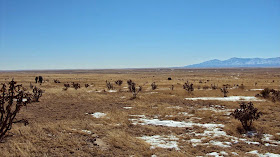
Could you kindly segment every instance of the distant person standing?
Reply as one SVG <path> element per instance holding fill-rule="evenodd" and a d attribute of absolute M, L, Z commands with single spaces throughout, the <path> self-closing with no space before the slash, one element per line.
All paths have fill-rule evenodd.
<path fill-rule="evenodd" d="M 38 81 L 38 77 L 36 75 L 35 79 L 35 83 L 39 82 Z"/>

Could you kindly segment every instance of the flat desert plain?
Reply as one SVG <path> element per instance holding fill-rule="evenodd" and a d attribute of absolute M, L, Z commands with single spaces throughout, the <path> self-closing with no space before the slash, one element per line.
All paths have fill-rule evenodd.
<path fill-rule="evenodd" d="M 24 86 L 27 91 L 32 91 L 30 84 L 38 87 L 44 91 L 43 95 L 38 102 L 30 104 L 22 108 L 16 118 L 29 120 L 29 124 L 25 126 L 19 123 L 14 124 L 12 128 L 0 144 L 1 156 L 135 156 L 147 156 L 151 157 L 172 156 L 280 156 L 280 102 L 254 96 L 265 88 L 280 90 L 280 68 L 244 69 L 135 69 L 113 70 L 69 70 L 47 71 L 24 71 L 0 72 L 0 83 L 7 83 L 13 79 Z M 251 101 L 263 114 L 259 119 L 253 122 L 251 132 L 244 132 L 241 123 L 229 114 L 239 107 L 239 103 Z M 127 81 L 131 79 L 137 86 L 142 86 L 142 90 L 132 99 L 132 94 L 129 90 Z M 188 81 L 193 84 L 194 91 L 187 92 L 182 86 Z M 72 82 L 79 83 L 81 87 L 76 90 L 72 86 L 66 90 L 63 84 L 72 84 Z M 228 91 L 226 98 L 220 89 L 228 83 Z M 43 84 L 35 83 L 35 76 L 43 76 Z M 113 89 L 107 89 L 106 81 L 113 85 Z M 153 90 L 151 85 L 154 81 L 158 88 Z M 124 81 L 120 86 L 114 83 L 118 80 Z M 211 84 L 217 86 L 216 90 L 211 88 Z M 60 84 L 53 81 L 59 80 Z M 85 84 L 90 85 L 86 89 Z"/>

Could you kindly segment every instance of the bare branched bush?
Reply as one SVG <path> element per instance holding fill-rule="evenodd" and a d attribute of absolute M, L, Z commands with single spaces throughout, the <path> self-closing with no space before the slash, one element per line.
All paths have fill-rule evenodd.
<path fill-rule="evenodd" d="M 174 90 L 174 85 L 171 85 L 170 89 L 173 90 Z"/>
<path fill-rule="evenodd" d="M 236 119 L 238 119 L 241 123 L 243 128 L 247 131 L 251 131 L 252 122 L 255 120 L 259 119 L 262 114 L 262 112 L 259 112 L 257 108 L 255 108 L 252 102 L 247 103 L 243 102 L 241 103 L 240 104 L 240 108 L 236 109 L 231 115 L 232 116 Z"/>
<path fill-rule="evenodd" d="M 121 86 L 123 82 L 122 80 L 118 80 L 114 82 L 119 86 Z"/>
<path fill-rule="evenodd" d="M 139 88 L 136 87 L 136 82 L 135 84 L 132 80 L 128 80 L 127 82 L 129 86 L 130 87 L 128 87 L 133 96 L 132 96 L 131 100 L 136 98 L 137 94 L 142 91 L 142 86 L 137 87 Z"/>
<path fill-rule="evenodd" d="M 77 83 L 72 82 L 72 87 L 77 90 L 79 87 L 80 89 L 80 85 L 81 84 Z"/>
<path fill-rule="evenodd" d="M 226 85 L 223 85 L 223 88 L 221 88 L 221 92 L 223 93 L 224 97 L 227 97 L 227 93 L 229 93 L 228 88 Z"/>
<path fill-rule="evenodd" d="M 32 102 L 39 102 L 39 98 L 42 96 L 43 92 L 40 88 L 37 88 L 36 85 L 33 89 Z"/>
<path fill-rule="evenodd" d="M 132 87 L 133 81 L 132 80 L 128 80 L 127 82 L 129 91 L 132 92 Z"/>
<path fill-rule="evenodd" d="M 22 85 L 16 85 L 16 82 L 12 80 L 9 84 L 9 88 L 7 90 L 6 85 L 7 84 L 2 84 L 2 88 L 0 90 L 1 93 L 0 98 L 0 111 L 1 115 L 0 122 L 0 142 L 4 138 L 6 133 L 10 130 L 11 130 L 13 122 L 14 123 L 21 122 L 25 122 L 25 126 L 29 123 L 25 120 L 16 120 L 16 117 L 20 110 L 22 106 L 26 106 L 29 103 L 31 103 L 31 99 L 30 94 L 26 93 L 22 90 Z"/>
<path fill-rule="evenodd" d="M 112 84 L 108 81 L 106 79 L 106 85 L 108 90 L 113 90 L 114 88 Z"/>
<path fill-rule="evenodd" d="M 188 81 L 183 85 L 183 89 L 184 89 L 189 92 L 190 92 L 194 91 L 193 84 L 188 82 Z"/>
<path fill-rule="evenodd" d="M 157 86 L 154 81 L 151 85 L 152 89 L 153 90 L 157 89 Z"/>
<path fill-rule="evenodd" d="M 213 84 L 215 85 L 211 84 L 211 89 L 214 90 L 218 89 L 218 85 Z"/>

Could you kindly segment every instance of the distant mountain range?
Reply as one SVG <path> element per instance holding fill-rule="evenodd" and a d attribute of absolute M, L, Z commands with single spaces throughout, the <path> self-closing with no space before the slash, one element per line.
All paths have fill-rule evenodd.
<path fill-rule="evenodd" d="M 231 58 L 227 60 L 222 61 L 217 59 L 211 60 L 197 64 L 196 64 L 185 66 L 183 67 L 192 68 L 218 68 L 243 67 L 280 67 L 280 57 L 275 57 L 277 58 Z"/>

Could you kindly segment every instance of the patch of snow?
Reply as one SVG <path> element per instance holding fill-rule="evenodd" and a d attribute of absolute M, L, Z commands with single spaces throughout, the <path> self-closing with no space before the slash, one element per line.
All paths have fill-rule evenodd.
<path fill-rule="evenodd" d="M 185 100 L 195 100 L 193 101 L 200 100 L 211 100 L 226 101 L 264 101 L 264 100 L 256 98 L 257 97 L 251 96 L 230 96 L 228 97 L 205 97 L 189 98 L 185 98 Z"/>
<path fill-rule="evenodd" d="M 164 148 L 174 148 L 176 150 L 180 150 L 180 148 L 178 146 L 177 141 L 180 139 L 175 136 L 172 136 L 174 135 L 164 137 L 159 135 L 155 135 L 153 136 L 143 136 L 138 138 L 142 139 L 143 139 L 143 140 L 151 145 L 151 149 L 153 149 L 157 147 Z"/>
<path fill-rule="evenodd" d="M 254 150 L 246 153 L 247 154 L 251 154 L 255 155 L 259 157 L 280 157 L 280 155 L 278 154 L 271 153 L 267 152 L 268 153 L 262 154 L 258 153 L 258 150 Z"/>
<path fill-rule="evenodd" d="M 152 119 L 140 118 L 138 119 L 130 119 L 133 123 L 135 125 L 139 124 L 142 125 L 154 125 L 159 126 L 176 127 L 190 127 L 197 126 L 201 127 L 208 128 L 225 127 L 224 126 L 223 124 L 212 124 L 210 123 L 204 124 L 189 122 L 180 121 L 166 120 Z"/>
<path fill-rule="evenodd" d="M 88 134 L 91 134 L 92 132 L 88 130 L 82 130 L 82 132 L 84 132 Z"/>
<path fill-rule="evenodd" d="M 207 153 L 206 156 L 213 156 L 218 157 L 222 157 L 224 156 L 219 156 L 221 155 L 217 152 L 210 152 L 212 153 Z"/>
<path fill-rule="evenodd" d="M 125 109 L 132 109 L 132 107 L 122 107 Z"/>
<path fill-rule="evenodd" d="M 232 154 L 238 156 L 238 153 L 234 152 L 231 152 Z"/>
<path fill-rule="evenodd" d="M 250 91 L 262 91 L 264 89 L 250 89 Z"/>
<path fill-rule="evenodd" d="M 109 90 L 108 92 L 110 93 L 115 92 L 117 92 L 117 90 Z"/>
<path fill-rule="evenodd" d="M 124 99 L 127 97 L 123 96 L 119 98 Z"/>
<path fill-rule="evenodd" d="M 231 147 L 231 143 L 229 142 L 223 142 L 211 140 L 210 142 L 209 140 L 209 144 L 214 145 L 221 147 Z"/>
<path fill-rule="evenodd" d="M 104 113 L 98 112 L 96 112 L 92 114 L 91 115 L 96 118 L 101 118 L 107 115 Z"/>

